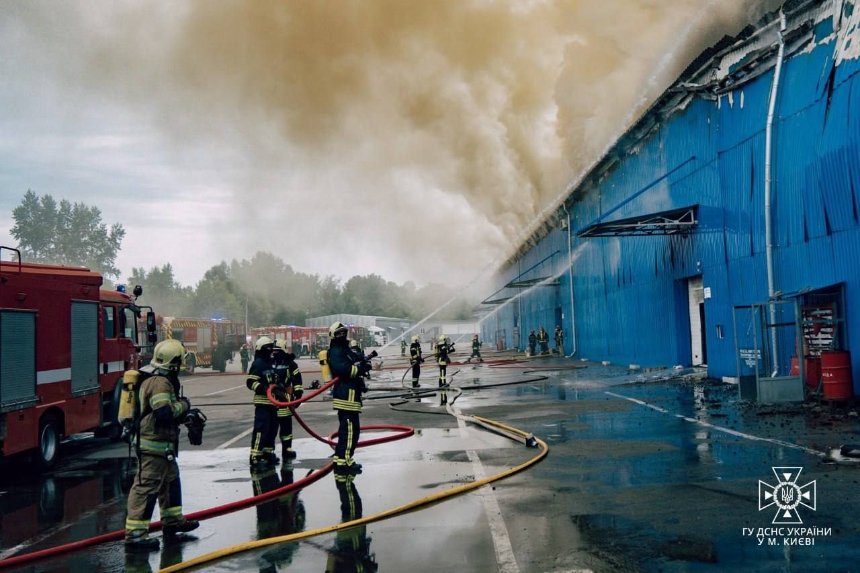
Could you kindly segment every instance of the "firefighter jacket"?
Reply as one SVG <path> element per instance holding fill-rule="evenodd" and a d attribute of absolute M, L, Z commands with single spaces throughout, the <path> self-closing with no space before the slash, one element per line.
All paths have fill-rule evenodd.
<path fill-rule="evenodd" d="M 276 407 L 269 401 L 266 392 L 270 384 L 277 384 L 277 374 L 274 368 L 271 360 L 258 354 L 255 358 L 250 368 L 246 383 L 247 387 L 254 392 L 253 403 L 256 406 L 265 406 Z"/>
<path fill-rule="evenodd" d="M 442 366 L 447 366 L 450 361 L 449 353 L 454 352 L 453 344 L 445 343 L 437 344 L 435 351 L 435 356 L 439 365 Z"/>
<path fill-rule="evenodd" d="M 165 456 L 178 454 L 179 425 L 184 418 L 188 410 L 188 402 L 177 398 L 179 384 L 164 376 L 154 375 L 144 380 L 139 388 L 140 421 L 139 448 L 141 452 Z"/>
<path fill-rule="evenodd" d="M 303 394 L 302 377 L 300 370 L 295 360 L 295 356 L 291 353 L 276 352 L 273 357 L 272 366 L 277 378 L 277 383 L 288 395 L 292 395 L 294 399 L 301 398 Z M 279 415 L 288 415 L 290 412 L 288 407 L 279 407 L 278 410 Z"/>
<path fill-rule="evenodd" d="M 328 361 L 332 375 L 338 379 L 333 388 L 333 409 L 360 412 L 362 408 L 361 394 L 366 389 L 363 377 L 364 371 L 361 356 L 350 349 L 346 339 L 332 339 L 328 354 Z"/>
<path fill-rule="evenodd" d="M 410 345 L 410 364 L 414 365 L 419 364 L 423 362 L 422 351 L 420 344 L 417 342 L 415 342 Z"/>
<path fill-rule="evenodd" d="M 548 336 L 547 332 L 543 329 L 541 329 L 538 334 L 537 336 L 538 340 L 541 344 L 547 343 L 548 341 Z"/>
<path fill-rule="evenodd" d="M 473 338 L 472 341 L 472 352 L 476 354 L 479 350 L 482 344 L 477 338 Z"/>

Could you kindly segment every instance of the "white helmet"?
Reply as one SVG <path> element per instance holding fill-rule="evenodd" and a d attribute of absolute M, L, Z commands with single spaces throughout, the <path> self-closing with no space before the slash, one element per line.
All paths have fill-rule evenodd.
<path fill-rule="evenodd" d="M 156 369 L 161 369 L 173 371 L 179 371 L 184 361 L 186 351 L 183 345 L 180 341 L 173 339 L 167 339 L 157 344 L 154 349 L 152 358 L 150 362 L 150 366 Z"/>
<path fill-rule="evenodd" d="M 271 350 L 275 342 L 268 336 L 264 335 L 258 338 L 255 344 L 255 350 L 258 351 Z"/>
<path fill-rule="evenodd" d="M 346 337 L 348 330 L 347 326 L 340 322 L 335 322 L 330 326 L 329 331 L 329 336 L 333 338 Z"/>

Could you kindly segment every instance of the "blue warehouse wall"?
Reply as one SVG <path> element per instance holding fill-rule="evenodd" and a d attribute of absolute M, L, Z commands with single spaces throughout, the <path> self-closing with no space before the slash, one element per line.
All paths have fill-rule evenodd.
<path fill-rule="evenodd" d="M 704 329 L 709 373 L 716 377 L 737 375 L 732 308 L 768 299 L 765 228 L 765 126 L 773 73 L 772 69 L 738 89 L 711 100 L 696 98 L 656 127 L 597 182 L 588 180 L 570 196 L 571 228 L 557 227 L 503 271 L 499 286 L 523 279 L 558 276 L 549 286 L 506 290 L 520 296 L 497 311 L 483 328 L 487 340 L 497 331 L 506 333 L 505 346 L 524 348 L 527 332 L 544 324 L 550 334 L 560 312 L 564 318 L 566 352 L 588 359 L 656 366 L 690 363 L 690 318 L 687 281 L 699 277 L 711 296 L 704 301 Z M 773 132 L 772 197 L 775 289 L 789 296 L 834 285 L 845 287 L 845 347 L 852 352 L 852 371 L 860 373 L 860 216 L 860 90 L 857 57 L 840 59 L 831 19 L 817 22 L 810 45 L 784 61 Z M 698 227 L 691 235 L 579 238 L 574 234 L 597 220 L 614 220 L 698 204 Z M 574 314 L 570 306 L 570 285 L 568 272 L 568 232 L 572 233 Z M 572 316 L 576 322 L 576 341 L 571 340 Z M 515 325 L 522 336 L 514 340 Z M 855 394 L 860 392 L 855 373 Z"/>

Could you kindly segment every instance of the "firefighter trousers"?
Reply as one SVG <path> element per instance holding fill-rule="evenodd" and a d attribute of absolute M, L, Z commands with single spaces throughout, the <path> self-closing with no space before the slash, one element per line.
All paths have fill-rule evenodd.
<path fill-rule="evenodd" d="M 338 439 L 335 449 L 333 460 L 336 466 L 348 467 L 354 464 L 353 456 L 359 439 L 360 429 L 360 425 L 359 421 L 360 415 L 358 411 L 341 410 L 337 410 L 339 420 Z"/>
<path fill-rule="evenodd" d="M 447 363 L 440 363 L 439 366 L 439 382 L 438 382 L 440 390 L 440 405 L 447 405 Z"/>
<path fill-rule="evenodd" d="M 282 456 L 286 457 L 288 453 L 293 451 L 292 445 L 293 437 L 293 421 L 292 412 L 287 408 L 278 408 L 277 413 L 277 422 L 282 450 Z"/>
<path fill-rule="evenodd" d="M 250 453 L 251 460 L 262 459 L 267 458 L 274 454 L 275 440 L 278 430 L 278 423 L 276 409 L 274 406 L 261 405 L 255 405 L 254 423 Z"/>
<path fill-rule="evenodd" d="M 416 362 L 416 363 L 412 365 L 412 387 L 417 388 L 419 384 L 420 372 L 420 362 Z"/>
<path fill-rule="evenodd" d="M 138 472 L 128 496 L 127 505 L 126 534 L 144 531 L 148 531 L 156 503 L 158 503 L 163 524 L 183 523 L 181 485 L 176 458 L 142 452 L 139 458 Z"/>

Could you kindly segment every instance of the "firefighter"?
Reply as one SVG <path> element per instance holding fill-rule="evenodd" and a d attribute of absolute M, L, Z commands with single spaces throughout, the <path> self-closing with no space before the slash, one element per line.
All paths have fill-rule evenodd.
<path fill-rule="evenodd" d="M 424 361 L 422 355 L 422 351 L 418 335 L 411 338 L 410 353 L 410 363 L 412 366 L 412 388 L 419 388 L 420 366 Z"/>
<path fill-rule="evenodd" d="M 299 399 L 303 396 L 302 376 L 293 353 L 287 351 L 287 341 L 283 339 L 276 341 L 273 352 L 273 367 L 277 375 L 278 391 L 293 400 Z M 296 454 L 292 447 L 293 436 L 292 427 L 292 412 L 289 407 L 277 407 L 277 420 L 282 448 L 282 457 L 284 461 L 295 458 Z"/>
<path fill-rule="evenodd" d="M 339 423 L 338 438 L 333 459 L 335 466 L 334 471 L 336 475 L 361 474 L 361 465 L 354 461 L 353 456 L 359 438 L 360 430 L 359 418 L 362 407 L 362 393 L 367 390 L 363 377 L 370 372 L 370 363 L 350 349 L 347 337 L 348 328 L 340 322 L 334 322 L 329 329 L 330 343 L 327 357 L 332 376 L 338 378 L 333 387 L 333 408 L 337 411 Z"/>
<path fill-rule="evenodd" d="M 401 356 L 404 357 L 406 352 L 407 347 L 407 343 L 404 336 L 401 340 Z"/>
<path fill-rule="evenodd" d="M 530 330 L 528 338 L 528 356 L 535 356 L 535 351 L 537 339 L 536 335 L 534 330 Z"/>
<path fill-rule="evenodd" d="M 181 342 L 169 338 L 156 345 L 150 365 L 151 374 L 140 383 L 137 397 L 140 409 L 136 440 L 139 465 L 137 475 L 128 496 L 125 530 L 125 544 L 128 549 L 151 550 L 159 549 L 159 540 L 147 536 L 156 501 L 159 505 L 165 539 L 196 529 L 199 525 L 199 521 L 186 519 L 183 514 L 180 476 L 177 462 L 178 450 L 179 427 L 191 406 L 187 398 L 179 397 L 180 387 L 178 375 L 186 352 Z"/>
<path fill-rule="evenodd" d="M 248 372 L 248 367 L 250 356 L 250 352 L 247 344 L 243 344 L 240 350 L 240 357 L 242 369 L 242 373 L 244 374 Z"/>
<path fill-rule="evenodd" d="M 350 339 L 349 344 L 349 348 L 354 352 L 362 357 L 362 360 L 365 356 L 364 353 L 358 341 L 354 339 Z"/>
<path fill-rule="evenodd" d="M 548 341 L 548 334 L 542 325 L 538 333 L 537 338 L 540 345 L 541 355 L 549 354 Z"/>
<path fill-rule="evenodd" d="M 467 362 L 471 363 L 472 358 L 478 358 L 479 362 L 483 362 L 480 352 L 480 348 L 482 344 L 479 339 L 478 334 L 474 334 L 472 339 L 471 346 L 472 352 L 470 356 L 467 360 Z"/>
<path fill-rule="evenodd" d="M 278 428 L 276 408 L 269 400 L 267 396 L 268 386 L 277 384 L 277 374 L 274 369 L 272 357 L 274 342 L 267 336 L 261 336 L 256 340 L 254 360 L 250 368 L 246 382 L 247 387 L 254 392 L 253 401 L 255 409 L 253 430 L 249 461 L 252 469 L 261 469 L 265 467 L 276 465 L 280 460 L 274 455 L 274 443 Z M 286 399 L 285 393 L 277 389 L 273 394 L 279 399 Z"/>
<path fill-rule="evenodd" d="M 564 353 L 563 350 L 564 333 L 560 325 L 556 325 L 554 334 L 555 344 L 555 353 L 560 355 Z"/>
<path fill-rule="evenodd" d="M 454 352 L 454 346 L 444 334 L 439 336 L 435 349 L 434 354 L 437 360 L 439 367 L 439 378 L 438 383 L 440 390 L 440 405 L 447 405 L 447 389 L 449 386 L 447 379 L 447 366 L 450 362 L 450 354 Z"/>

